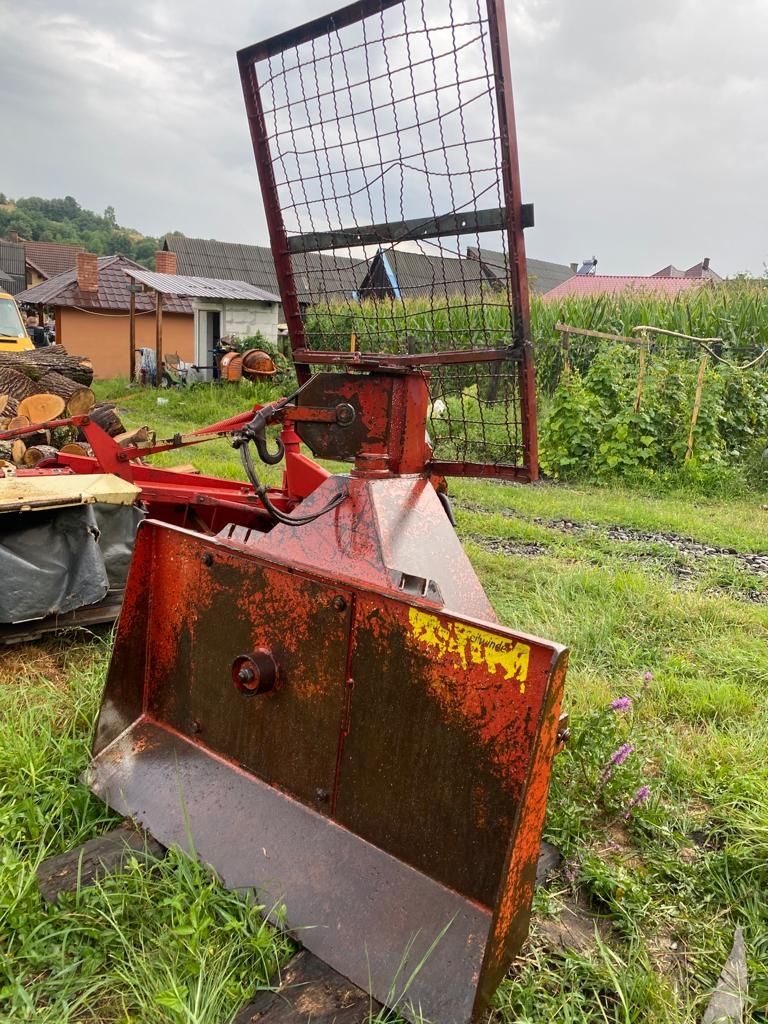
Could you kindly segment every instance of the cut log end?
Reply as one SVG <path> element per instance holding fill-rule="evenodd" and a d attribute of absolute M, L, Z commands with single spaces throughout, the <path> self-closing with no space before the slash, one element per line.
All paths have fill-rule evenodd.
<path fill-rule="evenodd" d="M 39 424 L 60 418 L 65 410 L 66 404 L 64 399 L 58 395 L 50 393 L 41 393 L 29 396 L 19 403 L 18 411 L 19 415 L 28 416 L 30 423 Z"/>
<path fill-rule="evenodd" d="M 125 427 L 118 414 L 113 403 L 100 403 L 93 408 L 88 414 L 91 420 L 99 426 L 112 437 L 125 433 Z"/>
<path fill-rule="evenodd" d="M 26 454 L 26 444 L 22 439 L 18 438 L 11 443 L 11 455 L 12 461 L 17 465 L 23 465 Z"/>
<path fill-rule="evenodd" d="M 29 467 L 34 467 L 44 460 L 55 459 L 58 453 L 56 448 L 50 445 L 41 444 L 32 446 L 26 449 L 23 455 L 23 464 Z"/>
<path fill-rule="evenodd" d="M 61 454 L 69 454 L 81 456 L 88 456 L 92 453 L 88 445 L 77 442 L 71 442 L 62 446 L 59 450 Z"/>

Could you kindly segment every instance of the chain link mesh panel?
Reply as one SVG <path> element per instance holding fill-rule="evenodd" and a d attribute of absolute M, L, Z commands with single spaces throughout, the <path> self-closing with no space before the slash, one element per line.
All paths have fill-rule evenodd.
<path fill-rule="evenodd" d="M 502 0 L 454 0 L 429 6 L 421 0 L 364 0 L 240 52 L 239 62 L 269 230 L 292 347 L 301 376 L 315 366 L 352 360 L 415 365 L 429 374 L 432 400 L 429 429 L 442 472 L 527 478 L 536 476 L 535 398 L 528 330 L 528 300 L 522 232 L 526 210 L 521 206 Z"/>

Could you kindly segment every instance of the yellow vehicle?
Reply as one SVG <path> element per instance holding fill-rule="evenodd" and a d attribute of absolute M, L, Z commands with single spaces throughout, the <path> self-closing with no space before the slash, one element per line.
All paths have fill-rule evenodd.
<path fill-rule="evenodd" d="M 35 347 L 28 335 L 18 307 L 12 295 L 0 291 L 0 351 L 16 351 L 31 350 Z"/>

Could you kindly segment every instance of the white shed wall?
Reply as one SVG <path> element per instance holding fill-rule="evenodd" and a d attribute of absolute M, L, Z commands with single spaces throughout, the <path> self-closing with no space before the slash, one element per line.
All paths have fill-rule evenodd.
<path fill-rule="evenodd" d="M 243 301 L 239 302 L 226 300 L 221 303 L 222 315 L 221 336 L 235 335 L 239 337 L 246 337 L 260 331 L 268 341 L 276 343 L 279 305 L 275 303 L 252 301 Z"/>

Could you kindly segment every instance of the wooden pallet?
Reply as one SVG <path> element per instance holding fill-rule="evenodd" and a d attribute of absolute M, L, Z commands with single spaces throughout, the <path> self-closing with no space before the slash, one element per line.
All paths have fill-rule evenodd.
<path fill-rule="evenodd" d="M 109 592 L 105 598 L 96 604 L 88 605 L 67 613 L 52 615 L 45 618 L 18 623 L 0 624 L 0 645 L 4 644 L 9 646 L 38 639 L 46 634 L 69 628 L 80 627 L 87 628 L 96 625 L 114 622 L 119 614 L 123 598 L 123 590 Z"/>

